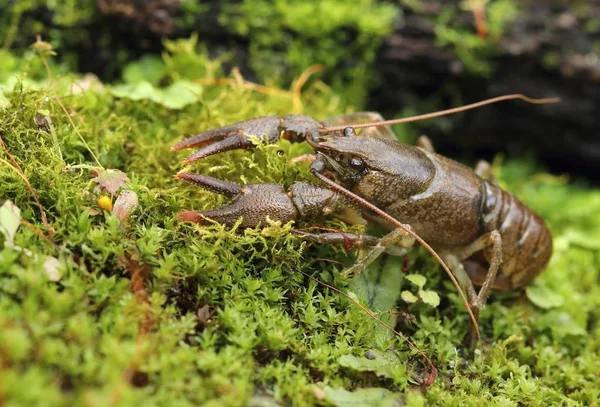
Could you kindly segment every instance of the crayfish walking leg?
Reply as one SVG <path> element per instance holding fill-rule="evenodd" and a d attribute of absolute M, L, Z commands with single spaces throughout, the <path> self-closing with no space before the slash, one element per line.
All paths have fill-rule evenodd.
<path fill-rule="evenodd" d="M 371 249 L 368 254 L 343 273 L 343 277 L 351 278 L 363 271 L 385 251 L 387 251 L 393 248 L 401 248 L 405 250 L 401 255 L 406 253 L 415 244 L 415 239 L 409 233 L 402 229 L 398 228 L 393 230 L 377 241 L 377 242 Z"/>
<path fill-rule="evenodd" d="M 499 231 L 493 231 L 480 237 L 467 246 L 459 250 L 455 250 L 451 253 L 442 253 L 441 256 L 463 286 L 466 287 L 470 305 L 476 318 L 478 318 L 480 309 L 484 306 L 490 294 L 492 286 L 495 280 L 502 261 L 502 239 Z M 478 293 L 476 292 L 472 281 L 465 269 L 462 262 L 476 253 L 491 248 L 491 257 L 489 262 L 490 266 L 485 275 L 485 278 Z"/>

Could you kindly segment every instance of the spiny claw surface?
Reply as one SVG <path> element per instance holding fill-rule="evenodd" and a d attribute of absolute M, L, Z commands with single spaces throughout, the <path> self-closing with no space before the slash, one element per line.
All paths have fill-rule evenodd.
<path fill-rule="evenodd" d="M 281 118 L 274 116 L 267 116 L 253 119 L 214 129 L 189 137 L 181 141 L 172 147 L 173 151 L 189 148 L 198 147 L 202 147 L 199 151 L 186 158 L 183 162 L 187 164 L 211 155 L 223 152 L 241 148 L 247 149 L 253 146 L 247 135 L 248 134 L 267 137 L 268 142 L 272 143 L 278 140 L 279 134 L 279 127 L 281 123 Z"/>
<path fill-rule="evenodd" d="M 288 115 L 284 117 L 268 116 L 247 120 L 194 135 L 183 140 L 174 145 L 171 150 L 176 151 L 188 148 L 201 147 L 198 151 L 186 158 L 183 162 L 188 164 L 205 157 L 215 154 L 236 149 L 247 149 L 253 147 L 253 143 L 248 139 L 247 135 L 253 135 L 265 138 L 268 143 L 275 143 L 281 136 L 293 142 L 302 141 L 307 132 L 320 126 L 318 122 L 310 117 L 301 115 Z"/>
<path fill-rule="evenodd" d="M 293 201 L 292 193 L 288 194 L 280 184 L 253 184 L 242 186 L 233 182 L 222 180 L 205 175 L 186 173 L 179 173 L 176 178 L 189 182 L 216 193 L 224 195 L 234 200 L 230 205 L 207 211 L 184 211 L 178 215 L 183 221 L 202 222 L 207 218 L 232 226 L 241 216 L 243 219 L 241 228 L 255 227 L 269 219 L 286 223 L 298 218 L 299 212 Z M 303 141 L 308 133 L 313 131 L 320 126 L 319 122 L 308 116 L 298 115 L 288 115 L 284 117 L 268 116 L 252 119 L 204 132 L 187 138 L 170 148 L 174 151 L 188 148 L 199 147 L 200 149 L 182 161 L 187 164 L 211 155 L 236 149 L 248 149 L 254 146 L 247 135 L 263 136 L 267 143 L 275 143 L 281 137 L 294 142 Z"/>
<path fill-rule="evenodd" d="M 224 195 L 230 198 L 233 198 L 240 193 L 242 188 L 239 184 L 229 181 L 224 180 L 201 174 L 187 173 L 179 173 L 174 177 L 199 186 L 207 190 Z"/>
<path fill-rule="evenodd" d="M 241 148 L 247 148 L 252 146 L 252 144 L 243 133 L 238 133 L 236 132 L 221 140 L 205 146 L 183 160 L 183 164 L 188 164 L 211 155 Z"/>
<path fill-rule="evenodd" d="M 263 135 L 267 133 L 270 137 L 273 130 L 276 134 L 281 119 L 277 116 L 265 116 L 267 117 L 256 118 L 213 129 L 207 131 L 202 133 L 191 136 L 179 142 L 170 149 L 176 151 L 183 149 L 203 146 L 233 135 L 239 135 L 244 133 L 248 134 Z"/>
<path fill-rule="evenodd" d="M 206 189 L 233 198 L 232 204 L 211 210 L 201 211 L 185 211 L 179 214 L 181 220 L 201 223 L 207 218 L 226 225 L 233 225 L 241 216 L 243 220 L 240 226 L 244 228 L 251 228 L 266 222 L 267 217 L 274 221 L 280 221 L 284 223 L 297 219 L 299 213 L 282 185 L 272 183 L 250 184 L 244 186 L 228 181 L 222 180 L 205 175 L 188 173 L 180 173 L 176 177 Z"/>

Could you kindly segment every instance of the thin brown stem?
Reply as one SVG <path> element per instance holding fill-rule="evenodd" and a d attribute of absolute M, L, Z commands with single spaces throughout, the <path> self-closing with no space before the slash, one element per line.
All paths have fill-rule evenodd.
<path fill-rule="evenodd" d="M 79 131 L 66 108 L 59 98 L 54 98 L 66 115 L 67 118 L 74 130 L 88 151 L 92 156 L 97 164 L 100 168 L 104 168 L 100 162 L 97 157 L 91 149 L 82 135 Z M 53 76 L 49 66 L 43 53 L 40 57 L 44 65 L 46 71 L 49 78 L 49 82 L 48 86 L 49 88 L 53 81 Z M 38 42 L 42 39 L 38 38 Z"/>
<path fill-rule="evenodd" d="M 45 235 L 34 227 L 34 225 L 22 218 L 21 219 L 21 224 L 31 231 L 33 233 L 44 240 L 51 244 L 55 249 L 60 250 L 60 247 L 49 237 Z"/>
<path fill-rule="evenodd" d="M 485 13 L 485 8 L 484 1 L 480 0 L 471 0 L 469 1 L 476 27 L 476 31 L 478 35 L 481 39 L 486 39 L 488 35 L 488 30 Z"/>
<path fill-rule="evenodd" d="M 261 93 L 271 95 L 289 96 L 291 94 L 289 92 L 280 89 L 272 88 L 244 80 L 240 81 L 236 79 L 232 78 L 218 78 L 214 79 L 198 79 L 193 82 L 195 83 L 205 85 L 240 85 L 245 88 Z"/>
<path fill-rule="evenodd" d="M 49 223 L 47 219 L 46 213 L 35 191 L 16 160 L 8 150 L 6 145 L 0 135 L 0 143 L 8 156 L 14 164 L 14 166 L 4 159 L 0 158 L 0 162 L 2 162 L 14 171 L 24 182 L 29 191 L 36 203 L 40 211 L 42 220 L 50 238 L 52 237 L 52 230 Z"/>
<path fill-rule="evenodd" d="M 296 114 L 301 113 L 302 108 L 301 99 L 301 92 L 302 88 L 311 75 L 318 72 L 322 72 L 326 67 L 322 64 L 315 64 L 306 69 L 298 78 L 294 83 L 292 89 L 292 97 L 293 109 Z"/>

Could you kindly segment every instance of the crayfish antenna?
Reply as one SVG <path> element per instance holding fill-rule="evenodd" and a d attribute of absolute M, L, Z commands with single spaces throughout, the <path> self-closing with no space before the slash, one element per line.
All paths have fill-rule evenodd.
<path fill-rule="evenodd" d="M 341 131 L 348 127 L 357 128 L 375 127 L 407 123 L 422 120 L 453 114 L 477 108 L 483 106 L 496 103 L 501 101 L 517 99 L 523 100 L 528 103 L 535 104 L 543 104 L 558 103 L 561 99 L 557 97 L 541 99 L 530 98 L 530 97 L 520 94 L 511 94 L 488 99 L 468 105 L 426 114 L 403 118 L 376 122 L 353 125 L 349 125 L 326 127 L 319 129 L 319 133 L 327 133 Z"/>

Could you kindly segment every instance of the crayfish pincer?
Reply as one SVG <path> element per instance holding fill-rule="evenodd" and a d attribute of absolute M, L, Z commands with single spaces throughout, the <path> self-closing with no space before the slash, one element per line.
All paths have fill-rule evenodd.
<path fill-rule="evenodd" d="M 323 243 L 344 243 L 371 248 L 367 255 L 343 274 L 350 276 L 358 273 L 385 251 L 395 254 L 405 254 L 417 240 L 431 246 L 466 290 L 472 319 L 476 321 L 480 308 L 484 306 L 491 289 L 512 290 L 528 284 L 546 265 L 552 253 L 552 239 L 544 221 L 515 197 L 496 185 L 484 165 L 478 165 L 476 170 L 435 153 L 428 140 L 423 138 L 414 146 L 400 143 L 381 116 L 375 113 L 356 113 L 320 123 L 308 116 L 262 117 L 215 129 L 188 138 L 173 146 L 174 150 L 195 147 L 200 148 L 183 162 L 190 163 L 202 158 L 228 150 L 253 147 L 247 135 L 263 136 L 272 144 L 282 137 L 295 143 L 304 140 L 316 151 L 311 170 L 325 185 L 296 182 L 286 191 L 281 185 L 267 183 L 242 185 L 204 175 L 180 173 L 177 178 L 193 183 L 211 191 L 225 195 L 234 201 L 230 205 L 207 211 L 187 211 L 180 215 L 183 220 L 200 222 L 206 217 L 230 225 L 243 218 L 242 227 L 255 227 L 268 218 L 285 222 L 332 215 L 350 223 L 373 223 L 391 231 L 383 237 L 342 233 L 312 233 L 297 231 L 300 238 Z M 354 129 L 365 127 L 365 131 L 358 135 Z M 481 286 L 478 293 L 473 286 Z"/>

